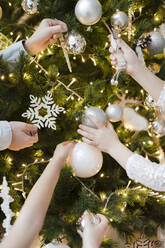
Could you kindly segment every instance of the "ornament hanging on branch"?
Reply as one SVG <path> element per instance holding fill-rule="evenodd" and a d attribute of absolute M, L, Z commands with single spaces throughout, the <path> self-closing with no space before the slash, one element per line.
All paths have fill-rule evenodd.
<path fill-rule="evenodd" d="M 73 30 L 68 34 L 68 35 L 66 39 L 65 40 L 64 44 L 65 48 L 66 49 L 68 53 L 76 55 L 80 54 L 84 52 L 86 47 L 86 41 L 84 37 L 80 34 L 77 32 Z"/>
<path fill-rule="evenodd" d="M 147 49 L 148 53 L 152 55 L 156 55 L 162 53 L 165 47 L 165 39 L 162 34 L 155 29 L 154 31 L 149 33 L 150 34 L 144 35 L 139 39 L 136 47 L 136 51 L 140 60 L 145 64 L 145 62 L 143 56 L 142 49 Z"/>
<path fill-rule="evenodd" d="M 116 104 L 110 104 L 107 109 L 106 112 L 108 119 L 112 122 L 117 122 L 122 120 L 123 116 L 123 111 L 122 107 Z"/>
<path fill-rule="evenodd" d="M 35 14 L 38 12 L 38 0 L 23 0 L 22 3 L 22 7 L 24 11 L 28 14 L 32 14 L 30 15 Z"/>
<path fill-rule="evenodd" d="M 2 188 L 0 195 L 0 196 L 3 200 L 2 205 L 1 203 L 1 208 L 6 217 L 6 218 L 3 222 L 2 226 L 3 226 L 5 230 L 5 235 L 3 236 L 7 236 L 12 226 L 11 224 L 11 220 L 14 215 L 14 214 L 10 208 L 10 203 L 14 201 L 12 197 L 9 195 L 10 187 L 9 189 L 8 184 L 6 178 L 7 177 L 3 177 L 3 182 L 1 186 Z"/>
<path fill-rule="evenodd" d="M 30 106 L 28 110 L 24 113 L 23 112 L 22 117 L 24 117 L 28 119 L 39 128 L 43 128 L 45 127 L 50 128 L 54 130 L 56 130 L 56 120 L 57 116 L 59 113 L 64 111 L 64 108 L 59 106 L 55 104 L 52 95 L 52 93 L 48 93 L 47 95 L 41 98 L 39 96 L 39 98 L 32 95 L 30 95 Z"/>
<path fill-rule="evenodd" d="M 84 25 L 93 25 L 95 24 L 101 19 L 102 15 L 102 7 L 99 1 L 97 0 L 79 0 L 76 5 L 75 10 L 75 14 L 78 20 Z"/>
<path fill-rule="evenodd" d="M 88 115 L 90 115 L 101 122 L 101 123 L 105 124 L 106 122 L 106 116 L 103 110 L 99 108 L 95 107 L 89 107 L 88 109 L 87 107 L 82 117 L 82 124 L 87 126 L 89 127 L 96 128 L 96 125 L 92 122 L 93 121 L 89 119 Z"/>
<path fill-rule="evenodd" d="M 103 161 L 103 157 L 101 152 L 95 147 L 82 142 L 80 142 L 75 145 L 72 151 L 71 158 L 71 164 L 75 176 L 83 178 L 87 178 L 91 177 L 95 175 L 101 170 Z"/>

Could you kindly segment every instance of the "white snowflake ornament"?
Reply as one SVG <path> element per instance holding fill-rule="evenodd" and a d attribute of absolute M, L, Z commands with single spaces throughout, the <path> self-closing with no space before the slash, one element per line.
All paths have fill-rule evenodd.
<path fill-rule="evenodd" d="M 14 215 L 14 214 L 10 208 L 10 203 L 14 201 L 12 197 L 9 195 L 10 187 L 9 189 L 8 184 L 6 178 L 7 177 L 3 177 L 3 182 L 1 186 L 2 188 L 0 195 L 0 196 L 3 200 L 2 205 L 1 203 L 1 208 L 6 217 L 3 221 L 2 227 L 3 226 L 5 228 L 5 232 L 4 236 L 7 236 L 12 226 L 11 224 L 11 220 Z"/>
<path fill-rule="evenodd" d="M 36 97 L 32 95 L 30 95 L 30 106 L 28 110 L 24 113 L 23 112 L 22 117 L 24 117 L 28 119 L 40 129 L 41 127 L 44 128 L 44 127 L 51 128 L 54 130 L 56 130 L 56 120 L 57 116 L 59 113 L 64 111 L 64 108 L 59 106 L 55 104 L 52 95 L 52 93 L 48 93 L 47 95 L 41 98 L 40 97 Z M 45 115 L 41 115 L 40 112 L 40 111 L 44 110 L 46 113 Z"/>

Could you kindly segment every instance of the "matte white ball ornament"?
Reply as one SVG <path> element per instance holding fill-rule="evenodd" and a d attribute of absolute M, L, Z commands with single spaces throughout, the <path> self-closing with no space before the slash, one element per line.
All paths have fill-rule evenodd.
<path fill-rule="evenodd" d="M 75 145 L 72 152 L 71 163 L 72 168 L 75 175 L 76 176 L 83 178 L 87 178 L 91 177 L 95 175 L 101 170 L 103 161 L 103 157 L 101 151 L 99 150 L 95 147 L 87 144 L 83 142 L 80 142 Z"/>

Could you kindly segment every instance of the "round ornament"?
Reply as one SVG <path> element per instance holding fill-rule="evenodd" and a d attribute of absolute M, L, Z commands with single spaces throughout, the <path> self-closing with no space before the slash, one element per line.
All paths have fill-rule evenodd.
<path fill-rule="evenodd" d="M 38 0 L 23 0 L 22 5 L 23 10 L 28 14 L 34 14 L 38 12 Z"/>
<path fill-rule="evenodd" d="M 157 236 L 158 240 L 163 241 L 165 241 L 165 229 L 162 229 L 159 225 L 157 232 Z"/>
<path fill-rule="evenodd" d="M 106 115 L 102 109 L 95 107 L 90 107 L 86 109 L 82 117 L 82 124 L 88 126 L 88 127 L 97 128 L 95 124 L 88 118 L 88 115 L 90 115 L 94 117 L 94 118 L 98 120 L 105 125 L 106 121 Z"/>
<path fill-rule="evenodd" d="M 0 20 L 2 17 L 2 9 L 0 5 Z"/>
<path fill-rule="evenodd" d="M 82 142 L 80 142 L 75 145 L 72 152 L 71 163 L 75 176 L 77 176 L 83 178 L 87 178 L 91 177 L 95 175 L 99 172 L 102 167 L 103 159 L 102 153 L 95 147 Z"/>
<path fill-rule="evenodd" d="M 84 37 L 80 34 L 75 31 L 71 31 L 68 35 L 66 39 L 65 40 L 64 46 L 68 53 L 76 55 L 80 54 L 84 52 L 86 47 L 86 41 Z"/>
<path fill-rule="evenodd" d="M 151 40 L 148 45 L 147 48 L 147 49 L 151 55 L 156 55 L 162 53 L 163 53 L 163 49 L 165 48 L 165 39 L 161 33 L 157 31 L 152 31 L 154 32 L 149 33 L 149 36 Z"/>
<path fill-rule="evenodd" d="M 113 104 L 111 105 L 107 108 L 106 113 L 108 117 L 108 119 L 112 122 L 117 122 L 122 120 L 123 116 L 123 110 L 120 106 L 116 104 Z"/>
<path fill-rule="evenodd" d="M 111 18 L 111 22 L 112 26 L 116 29 L 122 29 L 128 25 L 128 17 L 124 12 L 117 10 L 116 13 L 113 14 Z"/>
<path fill-rule="evenodd" d="M 96 225 L 100 223 L 100 219 L 99 216 L 95 215 L 92 213 L 88 211 L 88 212 L 90 215 L 90 220 L 91 224 Z M 85 223 L 83 216 L 81 217 L 80 217 L 77 223 L 77 230 L 83 232 L 84 231 Z"/>
<path fill-rule="evenodd" d="M 95 24 L 101 19 L 102 15 L 102 7 L 99 1 L 97 0 L 79 0 L 76 5 L 75 10 L 75 14 L 77 18 L 80 22 L 81 23 L 85 25 L 93 25 Z"/>

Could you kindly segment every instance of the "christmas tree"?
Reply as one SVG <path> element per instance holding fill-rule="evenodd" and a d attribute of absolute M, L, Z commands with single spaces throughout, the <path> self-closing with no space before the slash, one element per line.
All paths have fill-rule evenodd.
<path fill-rule="evenodd" d="M 0 153 L 0 181 L 2 182 L 3 176 L 7 177 L 11 191 L 11 195 L 14 200 L 11 206 L 16 218 L 27 195 L 51 157 L 57 144 L 65 140 L 78 140 L 82 139 L 77 133 L 78 124 L 81 123 L 81 116 L 86 106 L 94 106 L 106 110 L 109 103 L 120 103 L 136 111 L 150 123 L 154 122 L 158 114 L 154 108 L 148 107 L 145 103 L 148 95 L 135 81 L 123 72 L 120 76 L 118 85 L 112 85 L 111 80 L 114 74 L 114 69 L 111 65 L 109 55 L 108 31 L 106 24 L 110 25 L 112 16 L 118 9 L 128 15 L 128 26 L 122 33 L 122 37 L 134 50 L 137 40 L 144 34 L 150 32 L 164 23 L 165 6 L 162 0 L 99 0 L 103 8 L 103 14 L 101 20 L 90 27 L 83 25 L 76 19 L 74 11 L 77 0 L 43 0 L 39 2 L 36 13 L 29 15 L 22 9 L 22 0 L 12 0 L 8 2 L 1 0 L 0 4 L 3 14 L 0 24 L 0 48 L 4 49 L 15 41 L 27 39 L 34 32 L 34 28 L 44 18 L 57 18 L 67 23 L 69 31 L 75 30 L 85 38 L 87 44 L 85 51 L 78 55 L 69 55 L 72 71 L 69 72 L 65 57 L 60 42 L 52 45 L 45 51 L 30 59 L 22 55 L 15 68 L 11 71 L 10 65 L 1 59 L 0 64 L 0 120 L 17 121 L 27 121 L 21 116 L 29 108 L 30 102 L 29 95 L 34 101 L 34 97 L 41 98 L 50 93 L 55 104 L 66 110 L 59 112 L 55 123 L 48 123 L 55 128 L 40 128 L 39 133 L 39 142 L 32 147 L 18 152 L 7 150 Z M 130 181 L 125 172 L 110 156 L 104 154 L 104 160 L 102 170 L 95 176 L 87 179 L 83 179 L 73 176 L 72 170 L 68 167 L 63 170 L 46 217 L 45 223 L 41 233 L 45 243 L 49 243 L 54 239 L 67 239 L 69 247 L 80 247 L 81 240 L 76 231 L 76 223 L 86 208 L 94 213 L 99 212 L 107 216 L 112 227 L 117 229 L 121 236 L 127 241 L 138 231 L 145 233 L 149 237 L 155 235 L 159 225 L 163 224 L 165 217 L 165 195 L 147 188 L 134 181 Z M 158 163 L 162 162 L 165 143 L 163 136 L 153 131 L 152 127 L 146 130 L 139 131 L 136 124 L 132 128 L 127 120 L 113 123 L 121 141 L 130 149 Z M 165 78 L 165 65 L 163 53 L 155 56 L 144 51 L 145 62 L 161 79 Z M 105 240 L 101 247 L 113 247 L 113 241 Z M 2 239 L 4 231 L 0 224 L 0 234 Z M 40 109 L 40 115 L 44 117 L 45 109 Z M 2 223 L 4 216 L 1 211 L 0 222 Z"/>

